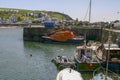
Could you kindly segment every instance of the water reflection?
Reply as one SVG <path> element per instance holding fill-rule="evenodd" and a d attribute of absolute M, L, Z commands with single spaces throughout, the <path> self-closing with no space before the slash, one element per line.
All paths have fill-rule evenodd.
<path fill-rule="evenodd" d="M 60 55 L 65 55 L 69 57 L 73 58 L 74 53 L 73 55 L 73 53 L 75 49 L 75 44 L 74 46 L 72 45 L 62 45 L 50 44 L 46 44 L 35 42 L 25 42 L 24 46 L 25 48 L 26 57 L 29 57 L 29 54 L 33 53 L 32 54 L 32 61 L 30 62 L 34 63 L 35 61 L 35 67 L 36 65 L 39 69 L 41 73 L 42 72 L 40 75 L 40 76 L 44 76 L 45 80 L 55 80 L 57 73 L 58 72 L 55 65 L 52 63 L 51 62 L 51 61 L 55 56 Z M 45 75 L 49 76 L 46 78 Z"/>
<path fill-rule="evenodd" d="M 73 53 L 75 49 L 76 46 L 74 45 L 62 45 L 48 44 L 44 44 L 37 42 L 24 42 L 23 39 L 23 29 L 11 28 L 13 29 L 7 28 L 3 29 L 0 29 L 0 80 L 55 80 L 57 73 L 58 72 L 55 65 L 52 62 L 51 64 L 51 59 L 58 55 L 63 55 L 67 56 L 71 58 L 73 58 Z M 29 55 L 32 54 L 32 56 Z"/>

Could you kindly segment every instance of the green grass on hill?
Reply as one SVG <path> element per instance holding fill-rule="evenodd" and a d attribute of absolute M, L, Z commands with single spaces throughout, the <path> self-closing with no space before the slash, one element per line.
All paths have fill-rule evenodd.
<path fill-rule="evenodd" d="M 30 16 L 26 16 L 25 14 L 30 13 L 42 13 L 40 12 L 46 13 L 52 17 L 53 19 L 53 17 L 59 19 L 60 20 L 65 19 L 66 20 L 71 19 L 69 20 L 73 19 L 69 16 L 68 15 L 57 12 L 47 11 L 33 10 L 17 9 L 13 8 L 0 8 L 0 17 L 2 17 L 6 19 L 7 19 L 11 16 L 13 15 L 17 17 L 17 19 L 18 17 L 20 21 L 21 20 L 25 18 L 28 18 L 33 19 L 37 17 Z M 9 10 L 19 10 L 19 13 L 15 13 L 17 14 L 14 13 L 11 13 L 7 11 Z"/>

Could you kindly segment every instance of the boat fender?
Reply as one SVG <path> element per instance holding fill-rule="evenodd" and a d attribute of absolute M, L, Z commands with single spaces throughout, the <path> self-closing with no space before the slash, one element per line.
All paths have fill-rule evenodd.
<path fill-rule="evenodd" d="M 93 66 L 92 62 L 91 64 L 90 62 L 89 67 L 92 68 Z"/>

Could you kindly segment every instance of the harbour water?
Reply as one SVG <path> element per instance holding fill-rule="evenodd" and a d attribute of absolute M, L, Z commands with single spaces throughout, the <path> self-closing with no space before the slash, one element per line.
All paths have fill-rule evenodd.
<path fill-rule="evenodd" d="M 51 64 L 51 59 L 58 55 L 64 55 L 70 57 L 72 59 L 73 59 L 74 51 L 76 47 L 76 45 L 61 45 L 49 44 L 45 44 L 37 42 L 24 42 L 23 39 L 23 29 L 21 28 L 1 28 L 0 31 L 0 80 L 55 80 L 56 76 L 58 72 L 57 68 L 56 67 L 52 62 Z"/>

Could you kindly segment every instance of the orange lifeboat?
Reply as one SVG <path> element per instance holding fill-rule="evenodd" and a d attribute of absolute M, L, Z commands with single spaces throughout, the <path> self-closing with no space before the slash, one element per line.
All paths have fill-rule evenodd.
<path fill-rule="evenodd" d="M 53 33 L 49 36 L 42 36 L 42 42 L 45 43 L 65 43 L 74 44 L 83 43 L 84 41 L 84 37 L 82 36 L 76 36 L 72 31 L 64 29 L 59 29 L 61 30 L 58 30 Z"/>
<path fill-rule="evenodd" d="M 53 40 L 65 41 L 72 38 L 75 38 L 76 36 L 74 33 L 68 30 L 60 30 L 54 33 L 55 34 L 50 35 L 50 38 L 55 39 Z"/>

